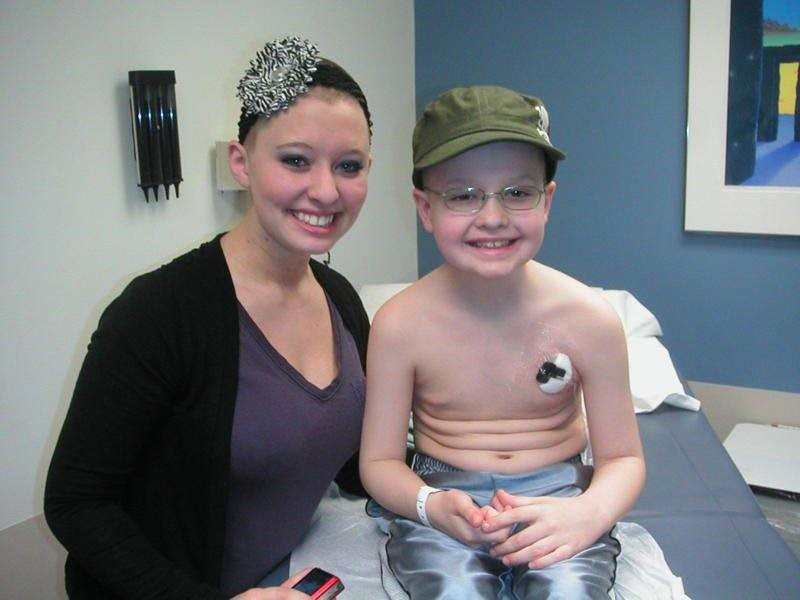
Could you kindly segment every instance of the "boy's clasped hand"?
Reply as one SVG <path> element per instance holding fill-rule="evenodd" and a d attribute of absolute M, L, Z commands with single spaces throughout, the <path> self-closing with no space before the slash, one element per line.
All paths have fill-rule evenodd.
<path fill-rule="evenodd" d="M 512 566 L 527 563 L 530 568 L 543 568 L 574 555 L 591 544 L 599 535 L 592 526 L 592 510 L 583 497 L 562 498 L 545 496 L 533 497 L 512 495 L 502 489 L 498 490 L 487 505 L 478 507 L 467 493 L 452 489 L 431 494 L 428 499 L 427 510 L 431 525 L 465 544 L 476 547 L 488 545 L 490 554 L 508 566 Z"/>

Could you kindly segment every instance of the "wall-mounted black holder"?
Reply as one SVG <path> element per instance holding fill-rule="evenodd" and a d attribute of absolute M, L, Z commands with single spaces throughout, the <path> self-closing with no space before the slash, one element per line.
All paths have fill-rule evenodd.
<path fill-rule="evenodd" d="M 129 71 L 130 99 L 135 158 L 138 172 L 138 184 L 143 190 L 146 200 L 149 201 L 148 189 L 153 190 L 155 200 L 158 201 L 158 186 L 164 185 L 165 195 L 169 199 L 169 186 L 174 184 L 176 197 L 179 195 L 179 185 L 182 180 L 175 95 L 175 71 Z"/>

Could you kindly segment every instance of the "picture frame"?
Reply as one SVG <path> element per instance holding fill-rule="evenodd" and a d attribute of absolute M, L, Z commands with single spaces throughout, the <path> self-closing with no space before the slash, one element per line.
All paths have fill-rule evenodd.
<path fill-rule="evenodd" d="M 727 121 L 731 0 L 692 0 L 690 5 L 689 65 L 685 205 L 684 230 L 690 232 L 791 235 L 800 235 L 800 187 L 725 185 L 725 164 Z"/>

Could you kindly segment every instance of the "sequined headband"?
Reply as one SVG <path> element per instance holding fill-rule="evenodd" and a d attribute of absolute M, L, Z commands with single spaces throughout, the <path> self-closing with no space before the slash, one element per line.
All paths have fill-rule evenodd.
<path fill-rule="evenodd" d="M 287 37 L 266 44 L 250 62 L 250 66 L 237 86 L 237 96 L 242 103 L 245 116 L 258 115 L 268 117 L 281 110 L 287 109 L 298 97 L 306 92 L 319 63 L 318 46 L 309 41 L 296 37 Z"/>

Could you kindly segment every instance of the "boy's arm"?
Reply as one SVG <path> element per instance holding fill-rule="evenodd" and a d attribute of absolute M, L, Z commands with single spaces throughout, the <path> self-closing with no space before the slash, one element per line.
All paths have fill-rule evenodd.
<path fill-rule="evenodd" d="M 587 547 L 608 530 L 633 506 L 641 491 L 645 478 L 645 465 L 630 393 L 626 342 L 621 323 L 612 308 L 603 302 L 577 323 L 582 331 L 579 348 L 573 350 L 574 361 L 581 375 L 594 464 L 594 474 L 590 486 L 582 495 L 572 498 L 528 498 L 499 493 L 494 504 L 507 509 L 484 526 L 485 531 L 521 522 L 528 524 L 527 528 L 495 547 L 495 555 L 504 557 L 507 564 L 529 563 L 531 567 L 540 568 L 569 557 Z"/>
<path fill-rule="evenodd" d="M 360 468 L 361 480 L 369 494 L 386 509 L 411 519 L 416 519 L 416 495 L 423 482 L 405 463 L 408 425 L 413 393 L 414 367 L 410 354 L 410 344 L 405 343 L 404 324 L 390 302 L 382 307 L 376 314 L 371 327 L 367 361 L 367 384 L 366 401 L 360 451 Z"/>
<path fill-rule="evenodd" d="M 405 464 L 408 424 L 414 390 L 414 340 L 402 316 L 402 311 L 395 310 L 391 301 L 377 312 L 371 328 L 367 364 L 367 394 L 360 453 L 360 469 L 361 479 L 369 494 L 386 509 L 409 519 L 419 521 L 416 508 L 417 494 L 425 482 Z M 496 543 L 507 538 L 509 531 L 506 527 L 490 533 L 479 530 L 486 514 L 494 514 L 494 510 L 478 508 L 467 494 L 457 489 L 430 494 L 426 504 L 426 512 L 432 526 L 467 544 Z"/>

